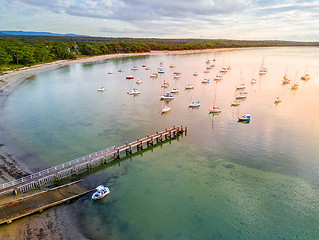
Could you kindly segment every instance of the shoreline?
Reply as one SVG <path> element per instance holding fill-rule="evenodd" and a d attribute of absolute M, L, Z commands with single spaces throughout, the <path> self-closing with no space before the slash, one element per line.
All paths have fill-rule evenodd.
<path fill-rule="evenodd" d="M 67 205 L 57 208 L 53 208 L 47 209 L 43 214 L 34 214 L 12 222 L 11 224 L 0 226 L 0 239 L 43 239 L 47 238 L 66 239 L 86 239 L 79 230 L 77 224 L 69 217 L 68 206 Z M 180 51 L 156 51 L 144 53 L 113 54 L 96 56 L 71 60 L 63 60 L 26 67 L 5 72 L 0 75 L 0 112 L 3 107 L 8 96 L 20 85 L 31 77 L 47 71 L 51 71 L 60 68 L 73 64 L 82 63 L 88 63 L 104 61 L 110 59 L 137 56 L 147 56 L 169 54 L 190 54 L 215 51 L 217 49 L 208 49 L 204 50 Z M 5 125 L 0 116 L 0 184 L 20 178 L 33 172 L 32 170 L 39 170 L 45 167 L 37 158 L 22 148 L 10 134 L 6 129 Z M 0 204 L 22 197 L 31 193 L 22 194 L 18 195 L 6 194 L 0 197 Z M 30 164 L 32 167 L 27 166 Z"/>

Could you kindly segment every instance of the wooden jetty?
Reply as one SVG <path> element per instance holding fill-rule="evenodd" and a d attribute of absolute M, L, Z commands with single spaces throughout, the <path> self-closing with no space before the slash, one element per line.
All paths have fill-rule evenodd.
<path fill-rule="evenodd" d="M 125 152 L 126 155 L 133 153 L 133 149 L 140 151 L 149 146 L 152 146 L 167 139 L 171 139 L 180 135 L 187 131 L 187 127 L 174 127 L 151 135 L 147 135 L 145 138 L 139 139 L 130 143 L 126 142 L 126 144 L 117 148 L 113 146 L 113 147 L 105 149 L 73 160 L 41 171 L 16 180 L 2 184 L 0 184 L 0 195 L 6 193 L 12 192 L 16 194 L 26 192 L 37 188 L 49 183 L 63 179 L 83 171 L 89 170 L 95 167 L 121 157 L 121 153 Z"/>
<path fill-rule="evenodd" d="M 0 224 L 6 223 L 10 223 L 14 220 L 36 212 L 41 212 L 45 209 L 71 200 L 93 191 L 94 189 L 89 190 L 82 187 L 76 184 L 82 180 L 75 182 L 58 187 L 28 196 L 19 199 L 0 205 Z"/>

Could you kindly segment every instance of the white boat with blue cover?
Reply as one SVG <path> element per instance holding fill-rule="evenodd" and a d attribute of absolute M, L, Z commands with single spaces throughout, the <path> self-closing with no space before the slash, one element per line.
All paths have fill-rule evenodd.
<path fill-rule="evenodd" d="M 102 185 L 100 185 L 96 188 L 96 192 L 92 195 L 92 200 L 98 200 L 103 198 L 109 194 L 110 192 L 109 188 Z"/>
<path fill-rule="evenodd" d="M 127 94 L 132 95 L 136 95 L 140 94 L 140 91 L 138 89 L 134 88 L 132 89 L 131 90 L 127 92 Z"/>
<path fill-rule="evenodd" d="M 238 121 L 250 121 L 251 116 L 249 115 L 251 114 L 245 114 L 240 117 L 238 117 Z"/>
<path fill-rule="evenodd" d="M 189 105 L 190 108 L 195 108 L 200 106 L 200 102 L 198 101 L 192 101 Z"/>
<path fill-rule="evenodd" d="M 171 93 L 178 93 L 179 91 L 179 89 L 177 88 L 172 88 Z"/>
<path fill-rule="evenodd" d="M 174 96 L 172 95 L 168 92 L 169 93 L 164 94 L 160 96 L 161 98 L 161 100 L 169 100 L 174 99 Z"/>

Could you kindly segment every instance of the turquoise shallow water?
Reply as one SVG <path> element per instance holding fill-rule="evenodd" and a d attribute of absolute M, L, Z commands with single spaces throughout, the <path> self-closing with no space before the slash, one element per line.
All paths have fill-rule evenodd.
<path fill-rule="evenodd" d="M 247 49 L 183 55 L 167 55 L 116 59 L 98 63 L 79 64 L 44 73 L 25 82 L 6 100 L 1 119 L 19 145 L 43 161 L 45 165 L 52 166 L 113 145 L 117 146 L 156 131 L 181 124 L 189 127 L 188 135 L 106 168 L 101 168 L 86 176 L 88 182 L 94 185 L 105 183 L 111 187 L 111 194 L 103 202 L 93 203 L 88 195 L 70 204 L 72 215 L 87 238 L 102 239 L 106 236 L 110 239 L 319 239 L 318 189 L 319 185 L 319 137 L 318 90 L 319 48 L 270 48 L 266 49 Z M 159 95 L 165 92 L 160 86 L 165 78 L 173 87 L 179 87 L 180 93 L 168 104 L 173 110 L 164 116 L 160 113 L 163 103 L 159 101 Z M 297 91 L 289 90 L 289 86 L 282 86 L 281 81 L 285 72 L 294 82 L 306 71 L 312 76 L 311 80 L 301 83 Z M 235 86 L 244 81 L 248 95 L 238 108 L 229 106 L 236 95 Z M 136 97 L 128 96 L 125 92 L 137 84 L 124 78 L 132 74 L 144 82 L 138 87 L 142 94 Z M 222 65 L 233 66 L 220 82 L 200 83 L 203 78 L 213 79 Z M 160 60 L 164 62 L 165 73 L 157 79 L 150 79 L 148 75 L 157 70 Z M 206 59 L 216 58 L 216 67 L 208 75 L 204 73 Z M 237 116 L 249 112 L 253 117 L 249 124 L 237 124 Z M 208 115 L 208 109 L 215 103 L 223 110 L 220 115 Z M 260 79 L 257 73 L 264 57 L 264 64 L 270 71 Z M 200 109 L 187 109 L 190 99 L 201 101 Z M 173 81 L 173 71 L 182 71 L 181 79 Z M 194 90 L 184 91 L 187 82 L 196 86 Z M 282 103 L 273 105 L 276 96 L 281 97 Z M 149 72 L 141 68 L 142 63 L 153 69 Z M 106 91 L 98 94 L 97 89 L 103 85 Z M 252 78 L 258 79 L 256 85 L 249 85 Z M 136 72 L 130 70 L 133 65 L 140 67 Z M 171 63 L 176 65 L 175 69 L 168 68 Z M 192 76 L 195 71 L 199 72 L 199 77 Z M 119 68 L 124 69 L 124 73 L 117 72 Z"/>

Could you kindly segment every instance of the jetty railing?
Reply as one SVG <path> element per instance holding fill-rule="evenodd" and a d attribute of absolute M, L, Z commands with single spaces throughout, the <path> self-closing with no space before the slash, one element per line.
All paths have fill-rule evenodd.
<path fill-rule="evenodd" d="M 113 147 L 107 148 L 90 154 L 67 162 L 41 171 L 12 181 L 7 183 L 1 184 L 0 186 L 0 190 L 8 187 L 23 183 L 33 179 L 41 177 L 57 171 L 68 167 L 85 161 L 92 158 L 114 150 L 114 145 Z"/>
<path fill-rule="evenodd" d="M 90 154 L 41 171 L 0 185 L 0 194 L 3 194 L 12 191 L 16 194 L 19 193 L 23 193 L 34 189 L 54 181 L 60 180 L 76 174 L 85 170 L 89 170 L 95 167 L 121 157 L 121 152 L 125 151 L 126 155 L 132 154 L 134 148 L 138 151 L 144 150 L 144 143 L 146 148 L 163 141 L 178 136 L 187 131 L 187 127 L 175 127 L 158 132 L 152 135 L 148 135 L 144 138 L 136 140 L 130 143 L 126 142 L 126 144 L 116 148 L 115 146 L 104 149 Z"/>

